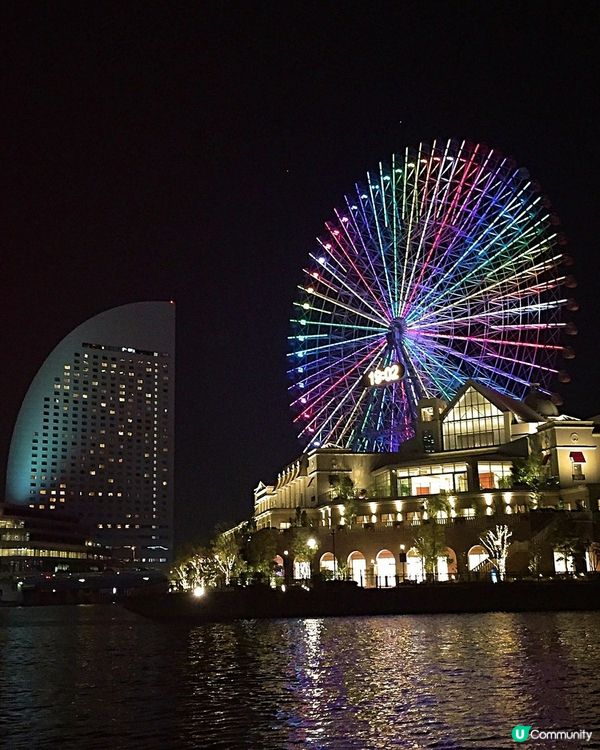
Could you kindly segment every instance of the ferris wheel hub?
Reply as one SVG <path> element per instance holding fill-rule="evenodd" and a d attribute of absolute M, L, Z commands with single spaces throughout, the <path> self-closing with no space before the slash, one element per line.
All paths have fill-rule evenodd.
<path fill-rule="evenodd" d="M 397 351 L 400 351 L 402 341 L 406 334 L 408 329 L 407 322 L 403 317 L 396 317 L 390 323 L 387 338 L 389 346 Z"/>

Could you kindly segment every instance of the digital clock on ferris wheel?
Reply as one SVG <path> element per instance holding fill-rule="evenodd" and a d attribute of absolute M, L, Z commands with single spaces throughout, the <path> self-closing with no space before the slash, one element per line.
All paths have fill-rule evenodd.
<path fill-rule="evenodd" d="M 400 381 L 404 375 L 405 369 L 401 363 L 396 363 L 380 368 L 375 368 L 364 375 L 364 382 L 366 387 L 382 387 Z"/>

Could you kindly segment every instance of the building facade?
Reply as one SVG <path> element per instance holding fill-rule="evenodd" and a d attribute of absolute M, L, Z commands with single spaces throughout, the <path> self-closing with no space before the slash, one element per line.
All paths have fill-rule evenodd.
<path fill-rule="evenodd" d="M 6 502 L 49 513 L 76 516 L 94 540 L 113 548 L 114 558 L 151 565 L 167 564 L 172 556 L 174 479 L 173 474 L 174 433 L 175 305 L 169 302 L 141 302 L 118 307 L 97 315 L 76 328 L 55 347 L 36 374 L 23 401 L 12 436 L 7 469 Z"/>
<path fill-rule="evenodd" d="M 426 571 L 415 540 L 434 527 L 447 546 L 436 566 L 439 578 L 490 572 L 491 562 L 479 539 L 487 530 L 506 525 L 512 533 L 507 571 L 522 575 L 531 570 L 534 551 L 541 574 L 599 570 L 600 425 L 593 420 L 585 421 L 559 414 L 553 404 L 534 391 L 522 403 L 478 383 L 469 380 L 448 405 L 436 398 L 420 401 L 416 437 L 395 453 L 357 454 L 332 446 L 310 451 L 281 472 L 273 485 L 259 484 L 254 493 L 254 517 L 257 529 L 272 528 L 279 529 L 279 562 L 293 564 L 287 548 L 296 527 L 311 527 L 317 543 L 311 569 L 332 572 L 338 565 L 359 582 L 371 585 L 389 585 L 400 578 L 422 579 Z M 570 524 L 573 534 L 581 540 L 582 560 L 556 550 L 556 528 Z M 518 480 L 518 466 L 531 466 L 535 478 L 528 485 Z M 442 507 L 433 499 L 443 497 Z"/>
<path fill-rule="evenodd" d="M 7 574 L 25 574 L 49 572 L 93 570 L 101 570 L 111 563 L 110 553 L 108 549 L 86 537 L 77 520 L 64 514 L 50 516 L 42 511 L 28 507 L 0 504 L 0 579 Z"/>

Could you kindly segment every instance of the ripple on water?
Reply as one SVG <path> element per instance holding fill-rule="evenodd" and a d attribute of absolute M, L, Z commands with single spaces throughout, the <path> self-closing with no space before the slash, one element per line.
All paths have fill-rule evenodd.
<path fill-rule="evenodd" d="M 387 748 L 491 749 L 515 747 L 510 738 L 511 727 L 519 722 L 549 729 L 589 729 L 597 736 L 586 747 L 600 747 L 600 613 L 454 615 L 257 621 L 206 625 L 190 629 L 161 625 L 137 617 L 115 606 L 16 609 L 0 611 L 0 723 L 3 739 L 10 750 L 59 747 L 98 750 L 128 748 L 221 748 L 377 750 Z"/>

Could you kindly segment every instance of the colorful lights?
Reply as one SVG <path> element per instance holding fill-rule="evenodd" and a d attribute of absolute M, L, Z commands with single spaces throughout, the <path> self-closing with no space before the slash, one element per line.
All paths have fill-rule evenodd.
<path fill-rule="evenodd" d="M 292 320 L 291 355 L 302 360 L 302 368 L 290 367 L 292 402 L 301 438 L 314 445 L 332 443 L 358 451 L 390 451 L 413 435 L 417 401 L 426 396 L 450 399 L 469 377 L 521 399 L 533 381 L 546 393 L 561 370 L 554 365 L 558 356 L 573 357 L 572 350 L 561 342 L 561 334 L 577 330 L 561 322 L 561 310 L 577 308 L 562 292 L 567 279 L 561 264 L 567 265 L 555 224 L 556 218 L 525 173 L 495 151 L 465 142 L 451 141 L 418 146 L 393 156 L 390 165 L 380 164 L 327 224 L 318 246 L 325 255 L 310 254 L 311 266 L 304 270 L 309 283 L 300 285 L 302 318 Z M 399 366 L 404 377 L 392 377 L 393 366 Z"/>

